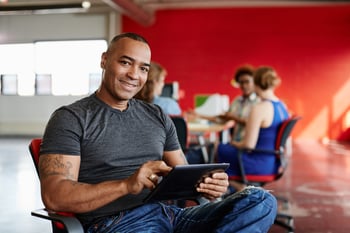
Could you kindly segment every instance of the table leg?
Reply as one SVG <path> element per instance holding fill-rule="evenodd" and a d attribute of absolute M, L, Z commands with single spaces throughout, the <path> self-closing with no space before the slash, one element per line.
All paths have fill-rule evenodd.
<path fill-rule="evenodd" d="M 201 147 L 202 152 L 204 160 L 204 163 L 208 163 L 209 161 L 208 151 L 207 151 L 205 139 L 203 135 L 201 134 L 199 135 L 198 136 L 198 141 Z"/>

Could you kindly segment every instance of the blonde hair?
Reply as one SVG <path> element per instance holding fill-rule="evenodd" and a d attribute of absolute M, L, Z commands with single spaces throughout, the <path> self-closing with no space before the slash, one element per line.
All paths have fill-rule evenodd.
<path fill-rule="evenodd" d="M 136 94 L 134 98 L 143 100 L 144 101 L 151 103 L 153 102 L 154 96 L 155 83 L 159 82 L 162 75 L 166 76 L 167 72 L 165 68 L 161 65 L 159 63 L 151 61 L 150 67 L 147 80 L 145 84 L 141 90 Z"/>
<path fill-rule="evenodd" d="M 275 70 L 271 67 L 267 66 L 261 66 L 255 70 L 254 77 L 254 84 L 259 87 L 263 90 L 265 90 L 276 87 L 277 86 L 281 83 L 281 79 L 280 78 L 277 74 Z"/>

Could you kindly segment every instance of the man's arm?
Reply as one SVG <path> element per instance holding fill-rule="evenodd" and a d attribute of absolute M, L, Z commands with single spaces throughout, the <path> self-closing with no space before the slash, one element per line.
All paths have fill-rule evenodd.
<path fill-rule="evenodd" d="M 127 194 L 138 194 L 145 188 L 153 188 L 154 184 L 149 178 L 151 174 L 158 173 L 165 173 L 171 170 L 163 161 L 154 161 L 148 162 L 141 166 L 133 175 L 126 179 L 111 181 L 107 181 L 96 184 L 90 184 L 78 182 L 78 178 L 80 163 L 80 156 L 73 156 L 53 154 L 41 155 L 39 161 L 39 171 L 40 175 L 42 199 L 46 208 L 55 211 L 61 211 L 79 213 L 88 212 L 103 206 Z"/>
<path fill-rule="evenodd" d="M 232 120 L 236 122 L 234 123 L 238 123 L 244 125 L 245 125 L 247 121 L 247 119 L 243 117 L 239 117 L 239 116 L 231 112 L 226 112 L 228 113 L 218 116 L 221 118 L 226 121 Z"/>
<path fill-rule="evenodd" d="M 185 115 L 187 120 L 190 121 L 195 121 L 197 119 L 204 119 L 206 120 L 215 122 L 217 120 L 216 117 L 218 116 L 208 116 L 197 113 L 195 110 L 191 109 L 189 110 L 185 113 Z"/>
<path fill-rule="evenodd" d="M 185 156 L 182 150 L 180 148 L 179 150 L 171 151 L 165 151 L 163 155 L 163 159 L 167 165 L 171 166 L 172 167 L 177 166 L 175 165 L 180 165 L 187 164 L 187 161 Z"/>

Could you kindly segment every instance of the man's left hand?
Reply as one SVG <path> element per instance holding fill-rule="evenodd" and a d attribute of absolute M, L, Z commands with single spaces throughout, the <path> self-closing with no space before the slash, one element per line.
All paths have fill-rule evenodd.
<path fill-rule="evenodd" d="M 224 194 L 226 193 L 228 185 L 229 185 L 228 179 L 228 175 L 224 172 L 216 172 L 218 173 L 213 173 L 211 176 L 207 177 L 201 182 L 197 188 L 197 191 L 203 194 L 203 196 L 209 199 L 209 200 L 213 200 L 220 197 Z"/>

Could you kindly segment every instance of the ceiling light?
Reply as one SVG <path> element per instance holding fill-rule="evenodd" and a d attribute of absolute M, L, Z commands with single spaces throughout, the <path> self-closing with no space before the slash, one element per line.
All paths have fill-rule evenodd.
<path fill-rule="evenodd" d="M 90 1 L 83 1 L 82 3 L 82 7 L 85 9 L 87 9 L 91 7 L 91 5 Z"/>

